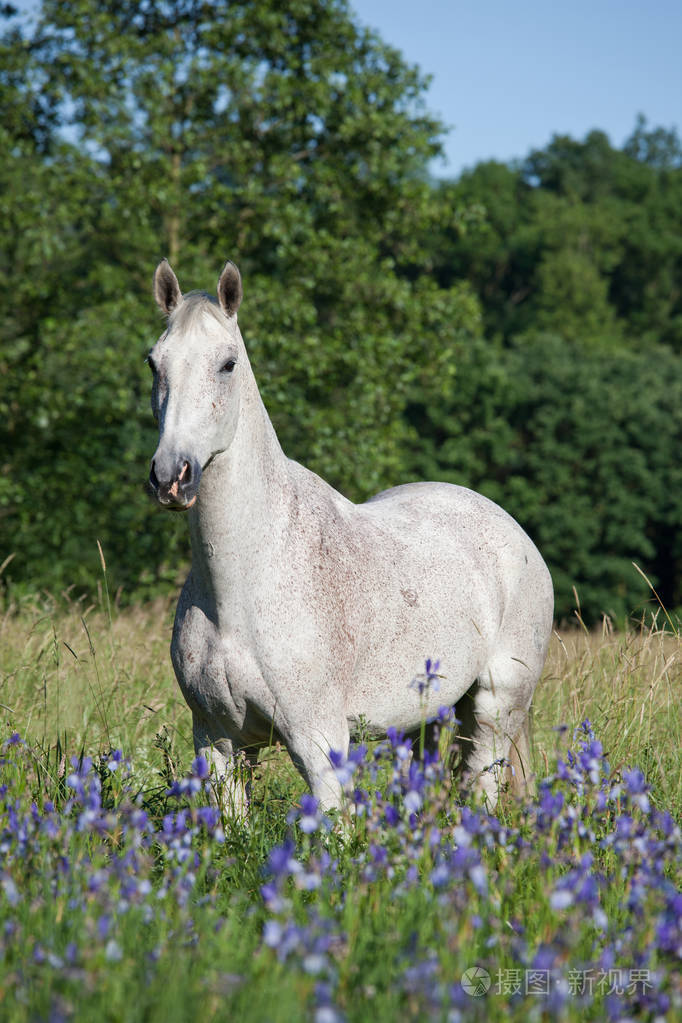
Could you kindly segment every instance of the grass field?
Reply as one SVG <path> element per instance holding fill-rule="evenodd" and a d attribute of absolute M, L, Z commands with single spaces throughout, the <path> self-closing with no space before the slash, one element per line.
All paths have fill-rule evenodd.
<path fill-rule="evenodd" d="M 555 636 L 534 707 L 534 754 L 539 796 L 523 806 L 504 794 L 495 816 L 455 798 L 443 763 L 411 762 L 399 738 L 355 750 L 340 768 L 356 813 L 342 822 L 324 819 L 282 750 L 263 752 L 255 779 L 253 809 L 248 824 L 221 819 L 208 805 L 205 763 L 194 759 L 189 713 L 175 685 L 168 653 L 172 607 L 161 603 L 110 614 L 107 602 L 58 610 L 47 597 L 8 612 L 0 623 L 0 705 L 6 724 L 0 760 L 0 1018 L 10 1020 L 317 1020 L 574 1020 L 679 1019 L 682 1012 L 682 837 L 682 641 L 662 615 L 659 627 L 627 633 L 589 632 L 578 626 Z"/>

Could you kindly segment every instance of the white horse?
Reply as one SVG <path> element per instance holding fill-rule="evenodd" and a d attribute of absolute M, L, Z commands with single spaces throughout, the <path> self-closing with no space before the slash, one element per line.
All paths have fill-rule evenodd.
<path fill-rule="evenodd" d="M 147 357 L 153 373 L 152 407 L 161 435 L 151 466 L 150 483 L 162 506 L 188 512 L 193 564 L 178 603 L 170 652 L 177 678 L 193 716 L 194 745 L 224 782 L 222 805 L 239 816 L 247 812 L 248 788 L 236 756 L 254 763 L 258 749 L 280 739 L 323 808 L 339 807 L 343 792 L 330 762 L 330 750 L 347 751 L 350 735 L 361 721 L 375 735 L 392 726 L 414 736 L 441 705 L 455 706 L 462 723 L 467 773 L 494 807 L 499 787 L 499 760 L 515 761 L 517 790 L 529 775 L 528 710 L 544 663 L 552 625 L 553 593 L 549 572 L 531 540 L 507 513 L 484 497 L 461 487 L 440 483 L 414 483 L 387 490 L 361 505 L 353 504 L 315 474 L 284 455 L 258 391 L 236 317 L 243 289 L 238 268 L 228 261 L 218 281 L 217 300 L 199 291 L 183 296 L 173 270 L 164 259 L 154 272 L 154 298 L 168 318 L 166 329 Z M 439 658 L 440 689 L 420 695 L 408 682 L 423 672 L 426 655 Z"/>

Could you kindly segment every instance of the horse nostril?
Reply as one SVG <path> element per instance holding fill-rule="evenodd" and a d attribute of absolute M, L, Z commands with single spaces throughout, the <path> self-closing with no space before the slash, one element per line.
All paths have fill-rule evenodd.
<path fill-rule="evenodd" d="M 159 489 L 159 482 L 155 470 L 155 464 L 154 459 L 151 464 L 150 473 L 149 477 L 150 483 L 155 489 Z"/>
<path fill-rule="evenodd" d="M 189 461 L 185 460 L 184 462 L 178 478 L 178 482 L 187 485 L 191 482 L 192 476 L 192 472 L 191 465 Z"/>

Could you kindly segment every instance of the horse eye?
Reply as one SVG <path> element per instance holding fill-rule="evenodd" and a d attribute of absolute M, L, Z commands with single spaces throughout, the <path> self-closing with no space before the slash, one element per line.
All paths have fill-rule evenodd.
<path fill-rule="evenodd" d="M 220 372 L 228 374 L 233 372 L 237 361 L 233 359 L 229 359 L 221 368 Z"/>

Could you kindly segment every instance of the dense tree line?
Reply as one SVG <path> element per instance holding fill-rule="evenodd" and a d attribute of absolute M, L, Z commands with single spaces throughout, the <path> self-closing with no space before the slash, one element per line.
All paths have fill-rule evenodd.
<path fill-rule="evenodd" d="M 559 137 L 518 165 L 483 164 L 454 182 L 431 182 L 427 163 L 439 151 L 442 127 L 424 108 L 425 78 L 374 34 L 359 27 L 345 0 L 292 0 L 285 10 L 274 1 L 44 0 L 37 23 L 27 27 L 7 9 L 0 61 L 2 124 L 0 274 L 3 333 L 0 354 L 0 559 L 16 554 L 4 577 L 15 595 L 34 588 L 93 588 L 98 577 L 98 538 L 110 564 L 110 582 L 132 599 L 169 587 L 186 552 L 184 523 L 150 505 L 141 488 L 155 443 L 143 356 L 161 328 L 150 298 L 150 275 L 160 256 L 167 255 L 192 287 L 210 287 L 227 256 L 239 262 L 245 281 L 242 327 L 261 389 L 285 449 L 357 500 L 407 478 L 440 478 L 475 486 L 503 504 L 537 540 L 554 573 L 559 617 L 570 615 L 575 585 L 588 619 L 606 613 L 621 618 L 646 600 L 646 587 L 632 560 L 650 575 L 671 607 L 682 605 L 682 494 L 679 453 L 682 430 L 682 154 L 676 134 L 639 123 L 622 151 L 596 131 L 581 142 Z"/>
<path fill-rule="evenodd" d="M 679 230 L 682 205 L 682 147 L 675 131 L 649 130 L 642 117 L 622 150 L 614 149 L 603 132 L 593 131 L 582 141 L 556 136 L 545 150 L 533 153 L 513 167 L 493 162 L 480 164 L 457 181 L 440 186 L 453 204 L 486 211 L 482 228 L 463 237 L 446 225 L 438 240 L 434 268 L 442 287 L 457 278 L 470 281 L 482 301 L 487 335 L 499 335 L 506 340 L 525 331 L 551 330 L 568 339 L 616 345 L 629 342 L 637 347 L 663 343 L 682 353 L 682 237 Z"/>

